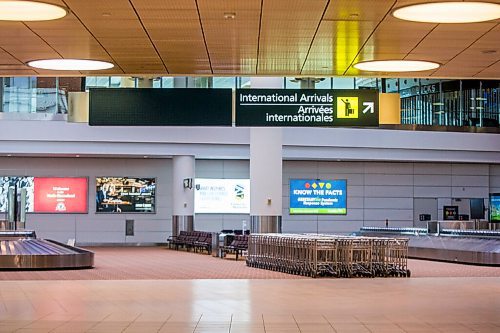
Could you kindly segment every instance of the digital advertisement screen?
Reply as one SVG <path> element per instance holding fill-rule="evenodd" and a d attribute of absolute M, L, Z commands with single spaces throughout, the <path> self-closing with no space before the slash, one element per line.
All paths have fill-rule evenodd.
<path fill-rule="evenodd" d="M 34 206 L 33 204 L 34 200 L 34 194 L 33 189 L 34 177 L 24 176 L 4 176 L 0 178 L 0 212 L 3 213 L 7 212 L 8 206 L 8 193 L 9 187 L 16 187 L 19 194 L 21 188 L 27 188 L 26 197 L 27 203 L 26 208 L 26 212 L 34 212 Z"/>
<path fill-rule="evenodd" d="M 443 220 L 457 220 L 459 219 L 458 214 L 459 216 L 459 207 L 457 206 L 443 206 Z"/>
<path fill-rule="evenodd" d="M 485 213 L 484 204 L 484 199 L 482 198 L 473 198 L 475 199 L 470 199 L 470 219 L 484 219 L 485 217 L 484 211 Z"/>
<path fill-rule="evenodd" d="M 250 214 L 250 179 L 209 179 L 197 178 L 195 181 L 195 213 L 208 213 L 231 214 Z"/>
<path fill-rule="evenodd" d="M 96 180 L 96 212 L 101 213 L 155 213 L 155 200 L 156 182 L 155 178 L 142 178 L 120 177 L 98 177 Z"/>
<path fill-rule="evenodd" d="M 290 179 L 290 214 L 344 215 L 347 214 L 347 180 L 316 180 L 312 179 L 306 180 L 296 180 Z"/>
<path fill-rule="evenodd" d="M 88 213 L 88 178 L 54 178 L 34 177 L 34 213 Z"/>
<path fill-rule="evenodd" d="M 490 196 L 489 208 L 490 210 L 490 222 L 500 222 L 500 193 L 491 193 Z"/>

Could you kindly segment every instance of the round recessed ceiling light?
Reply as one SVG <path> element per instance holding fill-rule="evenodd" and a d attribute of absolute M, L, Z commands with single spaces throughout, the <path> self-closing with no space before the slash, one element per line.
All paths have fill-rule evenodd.
<path fill-rule="evenodd" d="M 466 1 L 462 2 L 454 1 L 449 2 L 445 2 L 423 3 L 405 6 L 395 9 L 392 13 L 393 16 L 400 19 L 409 21 L 433 23 L 465 23 L 480 22 L 498 19 L 500 18 L 500 4 L 488 2 L 478 2 Z"/>
<path fill-rule="evenodd" d="M 35 68 L 50 70 L 71 70 L 76 71 L 99 70 L 112 68 L 115 66 L 111 63 L 102 61 L 93 60 L 75 59 L 47 59 L 45 60 L 37 60 L 28 62 L 28 65 Z"/>
<path fill-rule="evenodd" d="M 0 20 L 13 21 L 42 21 L 59 19 L 67 15 L 67 11 L 65 8 L 52 4 L 35 1 L 0 1 Z"/>
<path fill-rule="evenodd" d="M 399 72 L 422 71 L 429 70 L 438 68 L 440 65 L 434 62 L 414 60 L 381 60 L 377 61 L 372 61 L 360 62 L 354 65 L 355 68 L 364 71 L 389 72 Z"/>

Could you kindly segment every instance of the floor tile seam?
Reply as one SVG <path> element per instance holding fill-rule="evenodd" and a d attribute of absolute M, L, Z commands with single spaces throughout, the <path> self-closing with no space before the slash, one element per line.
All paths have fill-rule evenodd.
<path fill-rule="evenodd" d="M 199 318 L 193 331 L 193 333 L 195 333 L 198 326 L 203 316 L 203 313 L 202 313 Z"/>
<path fill-rule="evenodd" d="M 293 316 L 293 312 L 291 315 L 300 333 L 302 333 L 302 331 L 294 315 Z"/>
<path fill-rule="evenodd" d="M 330 326 L 335 333 L 337 333 L 338 332 L 333 325 L 327 318 L 323 313 L 322 316 Z"/>
<path fill-rule="evenodd" d="M 72 322 L 74 318 L 78 317 L 78 314 L 76 314 L 73 316 L 68 320 L 62 321 L 64 322 L 54 328 L 47 333 L 55 332 L 54 331 L 68 323 Z"/>
<path fill-rule="evenodd" d="M 128 329 L 140 316 L 141 318 L 142 313 L 140 313 L 130 322 L 129 323 L 122 331 L 122 333 L 126 331 L 126 329 Z"/>

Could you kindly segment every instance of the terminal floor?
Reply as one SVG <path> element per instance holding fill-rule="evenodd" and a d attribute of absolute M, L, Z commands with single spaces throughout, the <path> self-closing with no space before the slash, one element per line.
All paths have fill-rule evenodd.
<path fill-rule="evenodd" d="M 95 269 L 36 271 L 0 271 L 0 280 L 168 280 L 201 279 L 310 279 L 305 277 L 255 268 L 247 267 L 244 260 L 240 258 L 237 262 L 234 257 L 223 259 L 213 257 L 206 254 L 172 250 L 162 247 L 87 247 L 95 253 Z M 412 277 L 500 277 L 500 267 L 492 267 L 465 265 L 422 260 L 410 260 L 408 262 Z"/>
<path fill-rule="evenodd" d="M 78 270 L 30 271 L 0 271 L 0 280 L 140 280 L 203 279 L 308 279 L 310 278 L 261 269 L 247 267 L 244 260 L 224 259 L 217 258 L 204 254 L 171 250 L 161 247 L 94 247 L 89 249 L 95 252 L 95 268 Z M 408 264 L 413 277 L 500 277 L 500 267 L 486 267 L 418 260 L 409 260 Z"/>
<path fill-rule="evenodd" d="M 500 332 L 500 268 L 479 267 L 411 260 L 412 278 L 397 278 L 311 279 L 245 267 L 244 261 L 224 260 L 204 255 L 173 251 L 160 248 L 94 248 L 96 268 L 91 270 L 67 271 L 0 272 L 0 321 L 0 332 L 107 332 L 170 332 L 174 333 L 193 332 L 260 332 L 265 333 L 292 332 Z"/>

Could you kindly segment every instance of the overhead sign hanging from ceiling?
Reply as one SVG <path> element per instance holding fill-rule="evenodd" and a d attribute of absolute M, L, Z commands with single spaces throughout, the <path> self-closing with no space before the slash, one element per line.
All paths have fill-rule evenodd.
<path fill-rule="evenodd" d="M 379 102 L 377 90 L 337 90 L 315 89 L 238 89 L 236 93 L 236 126 L 271 126 L 280 127 L 293 126 L 316 127 L 351 126 L 379 126 Z"/>
<path fill-rule="evenodd" d="M 232 89 L 175 88 L 166 89 L 146 88 L 137 89 L 132 88 L 94 88 L 90 90 L 89 106 L 89 125 L 94 126 L 232 126 Z"/>

